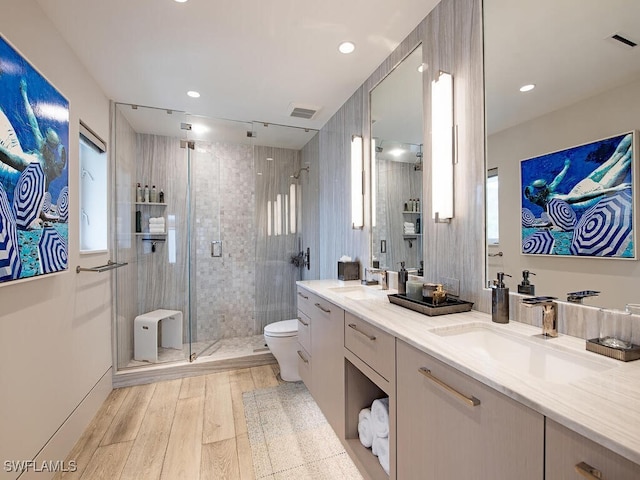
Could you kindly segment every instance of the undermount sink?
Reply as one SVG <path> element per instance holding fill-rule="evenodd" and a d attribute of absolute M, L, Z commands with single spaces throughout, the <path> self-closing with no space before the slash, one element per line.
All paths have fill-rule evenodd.
<path fill-rule="evenodd" d="M 328 289 L 343 296 L 351 299 L 360 300 L 378 298 L 379 294 L 375 293 L 381 291 L 381 289 L 379 286 L 377 287 L 354 285 L 353 286 L 335 287 Z"/>
<path fill-rule="evenodd" d="M 593 353 L 571 351 L 552 345 L 553 339 L 546 340 L 537 336 L 529 336 L 519 333 L 503 331 L 490 324 L 475 324 L 432 329 L 431 332 L 443 337 L 445 341 L 479 357 L 481 361 L 495 362 L 517 374 L 525 374 L 551 383 L 566 384 L 580 379 L 589 375 L 615 367 L 616 365 L 606 358 L 594 358 Z"/>

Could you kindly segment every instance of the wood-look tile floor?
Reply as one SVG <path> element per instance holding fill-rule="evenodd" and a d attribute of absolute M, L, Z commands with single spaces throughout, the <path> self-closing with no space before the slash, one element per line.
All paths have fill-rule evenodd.
<path fill-rule="evenodd" d="M 54 480 L 119 480 L 246 480 L 255 478 L 242 398 L 243 392 L 275 386 L 280 383 L 277 364 L 268 365 L 117 389 L 112 391 L 67 458 L 76 462 L 77 471 L 57 474 Z"/>

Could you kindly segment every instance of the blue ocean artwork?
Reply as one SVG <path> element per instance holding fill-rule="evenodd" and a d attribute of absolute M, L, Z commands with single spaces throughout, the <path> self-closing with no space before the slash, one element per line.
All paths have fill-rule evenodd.
<path fill-rule="evenodd" d="M 631 132 L 595 142 L 521 161 L 522 253 L 533 254 L 622 258 L 635 258 L 633 222 L 633 188 L 634 133 Z M 549 232 L 541 236 L 535 235 L 540 232 Z"/>
<path fill-rule="evenodd" d="M 4 39 L 0 36 L 0 189 L 4 207 L 0 209 L 0 258 L 10 259 L 0 266 L 0 283 L 67 269 L 68 241 L 68 195 L 69 103 L 30 63 Z M 62 200 L 62 216 L 57 203 L 58 199 Z M 48 230 L 45 241 L 41 241 Z"/>

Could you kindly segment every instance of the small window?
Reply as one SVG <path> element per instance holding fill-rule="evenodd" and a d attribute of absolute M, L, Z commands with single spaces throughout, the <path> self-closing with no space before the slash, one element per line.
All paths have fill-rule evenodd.
<path fill-rule="evenodd" d="M 80 225 L 80 253 L 89 253 L 106 252 L 108 248 L 108 197 L 107 192 L 108 176 L 106 144 L 89 129 L 81 123 L 80 128 L 79 157 Z"/>
<path fill-rule="evenodd" d="M 486 185 L 486 223 L 487 239 L 488 245 L 495 245 L 499 244 L 499 193 L 498 168 L 493 168 L 488 171 Z"/>

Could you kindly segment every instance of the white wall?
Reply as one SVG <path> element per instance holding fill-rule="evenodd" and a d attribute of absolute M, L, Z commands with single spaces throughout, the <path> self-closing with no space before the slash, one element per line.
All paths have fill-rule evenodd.
<path fill-rule="evenodd" d="M 504 256 L 490 258 L 489 266 L 490 278 L 495 278 L 495 271 L 504 271 L 515 276 L 508 281 L 512 291 L 517 291 L 516 285 L 520 282 L 522 270 L 527 269 L 536 273 L 531 279 L 536 286 L 536 295 L 553 295 L 565 300 L 567 292 L 590 289 L 603 292 L 598 297 L 585 300 L 585 304 L 621 308 L 627 303 L 640 302 L 637 284 L 640 274 L 640 262 L 616 259 L 545 257 L 520 255 L 521 228 L 519 167 L 520 160 L 586 143 L 640 128 L 640 81 L 606 92 L 571 106 L 497 133 L 488 138 L 487 164 L 489 168 L 498 167 L 499 176 L 500 216 L 500 246 L 489 248 L 489 253 L 503 252 Z M 638 168 L 637 157 L 633 167 Z M 636 219 L 636 230 L 640 226 Z"/>
<path fill-rule="evenodd" d="M 24 460 L 36 458 L 41 449 L 41 460 L 63 460 L 92 416 L 110 387 L 111 344 L 111 274 L 75 273 L 76 265 L 94 266 L 105 263 L 108 255 L 79 256 L 78 187 L 78 126 L 81 119 L 104 139 L 108 141 L 109 109 L 108 100 L 43 14 L 35 0 L 4 0 L 0 17 L 0 33 L 39 70 L 70 102 L 69 187 L 70 193 L 69 248 L 69 271 L 58 275 L 0 287 L 0 479 L 16 478 L 17 474 L 4 471 L 4 460 Z M 80 420 L 77 414 L 65 424 L 66 420 L 101 379 L 98 395 L 88 395 L 94 401 L 89 409 L 85 404 L 76 411 L 83 413 Z M 38 474 L 37 479 L 47 478 L 47 474 Z M 56 457 L 45 458 L 48 453 Z"/>

